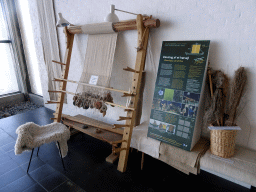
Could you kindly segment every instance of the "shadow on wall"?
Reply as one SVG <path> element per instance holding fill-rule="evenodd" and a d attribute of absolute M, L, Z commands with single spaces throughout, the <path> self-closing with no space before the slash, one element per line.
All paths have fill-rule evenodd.
<path fill-rule="evenodd" d="M 210 42 L 209 57 L 210 64 L 209 66 L 216 70 L 217 69 L 224 71 L 225 71 L 225 68 L 227 64 L 223 62 L 220 58 L 222 58 L 222 56 L 221 56 L 224 50 L 222 50 L 223 45 L 222 47 L 220 44 L 220 42 L 212 41 Z"/>

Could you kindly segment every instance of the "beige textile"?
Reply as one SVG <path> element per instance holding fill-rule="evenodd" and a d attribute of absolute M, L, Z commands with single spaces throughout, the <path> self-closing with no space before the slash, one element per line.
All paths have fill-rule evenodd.
<path fill-rule="evenodd" d="M 200 138 L 200 139 L 191 151 L 187 151 L 165 143 L 161 143 L 160 148 L 160 155 L 159 159 L 170 165 L 183 172 L 187 174 L 191 173 L 196 174 L 199 172 L 199 162 L 201 157 L 206 151 L 209 147 L 209 140 L 204 138 Z"/>
<path fill-rule="evenodd" d="M 104 34 L 88 35 L 88 39 L 86 53 L 85 58 L 84 67 L 80 80 L 80 82 L 87 83 L 89 83 L 92 75 L 97 76 L 98 78 L 97 83 L 96 85 L 105 87 L 109 87 L 110 85 L 110 78 L 111 76 L 113 63 L 117 37 L 117 33 L 114 33 L 110 34 Z M 86 92 L 88 91 L 97 92 L 99 91 L 99 89 L 81 85 L 78 85 L 77 89 L 77 93 Z"/>
<path fill-rule="evenodd" d="M 187 174 L 191 173 L 196 174 L 199 172 L 199 162 L 202 155 L 206 152 L 209 147 L 209 140 L 202 137 L 194 147 L 191 152 L 187 151 L 151 138 L 147 137 L 148 127 L 149 122 L 146 121 L 136 127 L 134 127 L 132 136 L 131 141 L 131 147 L 136 149 L 162 161 L 179 170 Z"/>
<path fill-rule="evenodd" d="M 222 174 L 229 177 L 243 182 L 249 184 L 253 186 L 256 186 L 256 152 L 245 148 L 240 146 L 236 146 L 235 154 L 234 157 L 227 159 L 231 161 L 230 162 L 220 159 L 213 158 L 212 159 L 210 150 L 207 151 L 205 155 L 201 158 L 200 165 L 200 167 Z"/>
<path fill-rule="evenodd" d="M 143 122 L 143 123 L 136 127 L 134 127 L 132 135 L 130 147 L 137 149 L 155 158 L 159 158 L 159 153 L 160 141 L 150 138 L 147 137 L 148 126 L 149 122 L 147 121 Z"/>

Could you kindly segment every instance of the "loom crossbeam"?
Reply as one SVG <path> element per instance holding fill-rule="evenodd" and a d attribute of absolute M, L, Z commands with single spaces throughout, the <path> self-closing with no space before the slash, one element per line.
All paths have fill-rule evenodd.
<path fill-rule="evenodd" d="M 113 23 L 113 29 L 115 32 L 119 32 L 129 30 L 137 30 L 137 20 L 129 20 L 125 21 L 121 21 L 116 23 Z M 151 28 L 158 28 L 160 25 L 160 20 L 158 19 L 152 19 L 148 17 L 144 17 L 142 23 L 143 21 L 143 25 L 146 29 L 146 27 Z M 84 33 L 82 29 L 84 27 L 82 26 L 76 26 L 72 25 L 74 26 L 69 26 L 68 29 L 69 33 L 73 34 L 77 34 Z"/>

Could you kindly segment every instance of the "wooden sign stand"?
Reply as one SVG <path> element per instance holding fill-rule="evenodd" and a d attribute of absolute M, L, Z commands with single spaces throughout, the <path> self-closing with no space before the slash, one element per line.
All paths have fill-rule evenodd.
<path fill-rule="evenodd" d="M 115 157 L 119 154 L 118 170 L 121 172 L 125 172 L 126 170 L 131 140 L 133 128 L 136 124 L 136 118 L 139 114 L 136 113 L 141 110 L 138 109 L 138 103 L 141 96 L 140 92 L 141 84 L 145 63 L 147 48 L 149 32 L 149 28 L 158 28 L 160 25 L 160 21 L 157 19 L 151 19 L 151 17 L 146 17 L 146 18 L 139 14 L 136 20 L 132 20 L 115 23 L 113 24 L 113 28 L 116 32 L 120 31 L 137 29 L 138 33 L 137 52 L 135 67 L 134 69 L 129 68 L 125 69 L 126 71 L 133 72 L 133 77 L 130 95 L 131 97 L 130 106 L 128 107 L 123 106 L 115 104 L 113 105 L 125 108 L 125 110 L 127 113 L 127 117 L 120 117 L 120 120 L 125 120 L 125 124 L 120 126 L 116 125 L 116 129 L 113 129 L 113 135 L 118 133 L 122 134 L 122 139 L 118 138 L 120 140 L 112 141 L 106 141 L 113 145 L 113 153 L 107 158 L 111 163 Z M 63 107 L 64 97 L 66 93 L 74 94 L 66 91 L 66 87 L 68 80 L 68 76 L 70 63 L 73 44 L 75 34 L 81 33 L 81 26 L 72 26 L 64 28 L 64 32 L 66 36 L 66 49 L 65 58 L 63 63 L 56 61 L 52 61 L 63 66 L 63 71 L 62 78 L 57 80 L 60 81 L 60 89 L 51 92 L 58 92 L 58 97 L 57 101 L 53 102 L 49 101 L 49 103 L 57 103 L 56 111 L 54 114 L 54 122 L 60 122 L 64 116 L 67 123 L 70 116 L 62 115 L 62 111 Z M 80 125 L 77 125 L 70 123 L 69 125 L 75 128 L 77 127 L 78 130 L 93 136 L 93 133 L 78 127 Z M 70 122 L 76 122 L 80 121 L 79 119 L 74 117 Z M 95 127 L 101 128 L 102 125 L 99 123 L 95 123 Z M 118 131 L 119 127 L 124 127 L 123 131 Z M 121 143 L 121 147 L 117 148 L 117 143 Z M 102 129 L 104 133 L 99 133 L 103 135 L 106 130 Z M 102 137 L 94 136 L 99 139 Z"/>

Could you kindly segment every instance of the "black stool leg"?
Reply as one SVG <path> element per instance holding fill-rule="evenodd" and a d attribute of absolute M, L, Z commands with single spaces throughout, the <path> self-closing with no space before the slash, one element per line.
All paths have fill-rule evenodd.
<path fill-rule="evenodd" d="M 66 170 L 64 164 L 61 151 L 60 146 L 58 140 L 57 142 L 59 150 L 60 157 L 62 161 L 62 163 L 64 170 Z"/>
<path fill-rule="evenodd" d="M 29 164 L 27 169 L 27 173 L 28 173 L 31 161 L 33 155 L 34 149 L 34 147 L 32 150 L 30 159 Z"/>
<path fill-rule="evenodd" d="M 37 156 L 38 156 L 39 151 L 40 147 L 38 147 Z"/>

